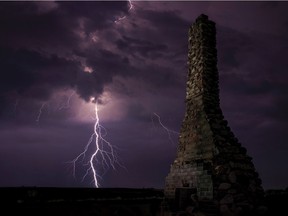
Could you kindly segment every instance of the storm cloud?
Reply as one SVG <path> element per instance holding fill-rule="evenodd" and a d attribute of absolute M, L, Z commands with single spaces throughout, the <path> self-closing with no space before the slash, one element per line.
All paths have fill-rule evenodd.
<path fill-rule="evenodd" d="M 82 151 L 91 135 L 95 121 L 93 99 L 98 99 L 100 105 L 99 112 L 101 122 L 106 129 L 106 138 L 116 146 L 125 169 L 121 168 L 117 171 L 108 170 L 103 177 L 102 187 L 163 187 L 165 178 L 176 153 L 178 133 L 169 134 L 161 126 L 155 113 L 161 117 L 161 122 L 172 131 L 179 131 L 185 112 L 185 98 L 187 70 L 188 32 L 189 27 L 200 14 L 205 13 L 216 23 L 219 79 L 221 105 L 224 115 L 235 134 L 251 156 L 266 188 L 274 188 L 287 187 L 287 140 L 286 136 L 287 122 L 288 64 L 286 59 L 288 47 L 287 14 L 288 4 L 284 2 L 168 2 L 132 1 L 132 10 L 128 1 L 49 2 L 0 2 L 0 24 L 1 28 L 0 41 L 0 171 L 4 177 L 0 181 L 0 186 L 12 186 L 27 185 L 38 186 L 83 187 L 92 186 L 89 177 L 81 181 L 87 169 L 78 164 L 76 178 L 74 180 L 70 162 Z"/>

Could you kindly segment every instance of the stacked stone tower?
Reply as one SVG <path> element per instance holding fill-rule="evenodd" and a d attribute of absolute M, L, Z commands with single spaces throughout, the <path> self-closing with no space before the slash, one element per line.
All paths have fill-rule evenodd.
<path fill-rule="evenodd" d="M 189 30 L 188 76 L 186 98 L 186 112 L 182 125 L 179 138 L 179 144 L 176 158 L 167 177 L 164 191 L 166 199 L 171 200 L 175 199 L 175 192 L 180 188 L 194 189 L 200 200 L 206 199 L 215 201 L 220 208 L 237 209 L 248 209 L 256 205 L 263 193 L 260 180 L 252 162 L 252 158 L 246 154 L 246 150 L 238 141 L 232 132 L 224 119 L 220 106 L 218 81 L 219 77 L 217 67 L 216 32 L 215 23 L 209 20 L 206 15 L 200 15 L 196 20 Z"/>

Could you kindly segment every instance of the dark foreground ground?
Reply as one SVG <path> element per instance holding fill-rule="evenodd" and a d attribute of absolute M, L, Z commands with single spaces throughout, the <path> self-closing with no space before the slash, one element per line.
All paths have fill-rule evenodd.
<path fill-rule="evenodd" d="M 265 193 L 265 204 L 268 208 L 268 212 L 267 215 L 270 216 L 288 216 L 288 187 L 284 190 L 267 190 Z"/>
<path fill-rule="evenodd" d="M 22 187 L 20 188 L 0 188 L 0 201 L 1 207 L 0 214 L 1 216 L 8 215 L 51 216 L 51 215 L 70 216 L 104 216 L 109 215 L 114 216 L 131 216 L 133 215 L 146 216 L 158 215 L 160 205 L 163 199 L 163 191 L 154 189 L 138 189 L 116 188 L 102 188 L 98 189 L 88 188 L 48 188 L 26 187 Z"/>
<path fill-rule="evenodd" d="M 10 215 L 49 216 L 53 215 L 68 216 L 135 216 L 160 216 L 177 215 L 169 211 L 169 208 L 163 204 L 163 191 L 158 189 L 142 189 L 120 188 L 100 188 L 96 189 L 92 188 L 48 188 L 26 187 L 21 187 L 17 188 L 0 188 L 0 216 Z M 288 188 L 284 190 L 266 190 L 265 203 L 269 211 L 262 215 L 269 216 L 288 216 Z"/>

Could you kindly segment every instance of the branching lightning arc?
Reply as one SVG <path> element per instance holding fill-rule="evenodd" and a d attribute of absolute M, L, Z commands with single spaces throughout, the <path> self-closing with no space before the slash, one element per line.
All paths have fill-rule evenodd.
<path fill-rule="evenodd" d="M 158 119 L 158 121 L 161 127 L 167 132 L 169 139 L 173 145 L 173 142 L 174 144 L 172 137 L 171 138 L 171 133 L 179 135 L 179 132 L 172 130 L 171 130 L 164 125 L 161 120 L 160 116 L 156 113 L 155 112 L 153 113 Z"/>
<path fill-rule="evenodd" d="M 116 20 L 115 19 L 114 23 L 118 24 L 120 21 L 125 19 L 126 18 L 125 14 L 124 16 L 120 17 Z M 128 0 L 129 6 L 128 12 L 129 10 L 130 12 L 133 8 L 132 0 Z"/>
<path fill-rule="evenodd" d="M 44 102 L 41 106 L 38 113 L 36 120 L 37 124 L 40 120 L 40 118 L 42 114 L 43 110 L 44 106 L 45 108 L 46 102 Z"/>
<path fill-rule="evenodd" d="M 58 107 L 58 110 L 67 109 L 71 108 L 70 107 L 70 103 L 71 99 L 75 93 L 75 91 L 73 91 L 68 97 L 66 102 L 61 104 L 62 105 Z"/>
<path fill-rule="evenodd" d="M 111 145 L 111 143 L 106 140 L 102 134 L 102 130 L 105 129 L 100 123 L 98 112 L 98 104 L 96 100 L 94 109 L 95 113 L 95 121 L 93 133 L 92 133 L 88 142 L 85 147 L 83 152 L 81 153 L 72 161 L 73 165 L 73 174 L 75 178 L 76 164 L 80 159 L 83 162 L 85 159 L 87 154 L 90 147 L 94 146 L 94 153 L 90 157 L 89 161 L 85 163 L 89 167 L 86 172 L 86 173 L 83 177 L 83 179 L 92 171 L 94 184 L 97 189 L 100 185 L 99 182 L 99 178 L 106 172 L 109 167 L 116 168 L 115 166 L 116 164 L 126 169 L 119 161 L 118 156 L 115 150 L 115 146 Z M 131 0 L 128 0 L 129 6 L 128 12 L 133 9 L 133 5 Z M 126 18 L 126 16 L 123 16 L 114 21 L 117 24 L 122 20 Z M 101 169 L 99 166 L 95 166 L 100 163 L 101 165 Z M 70 98 L 73 96 L 71 94 Z"/>
<path fill-rule="evenodd" d="M 102 130 L 106 129 L 100 124 L 98 112 L 98 102 L 96 101 L 94 106 L 95 118 L 94 117 L 95 122 L 93 131 L 87 144 L 84 149 L 84 151 L 77 156 L 73 161 L 73 173 L 75 177 L 76 164 L 79 160 L 84 161 L 88 152 L 89 148 L 94 148 L 93 153 L 89 158 L 90 159 L 85 163 L 89 167 L 86 172 L 87 173 L 83 176 L 83 180 L 91 171 L 93 176 L 93 181 L 96 188 L 100 186 L 99 182 L 99 178 L 103 176 L 109 167 L 112 167 L 115 171 L 116 167 L 116 164 L 123 167 L 120 163 L 117 153 L 114 146 L 103 137 L 106 135 L 102 135 Z M 99 164 L 102 166 L 97 166 Z"/>

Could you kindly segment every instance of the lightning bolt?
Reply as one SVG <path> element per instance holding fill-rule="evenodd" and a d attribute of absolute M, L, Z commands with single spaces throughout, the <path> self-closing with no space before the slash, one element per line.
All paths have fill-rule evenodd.
<path fill-rule="evenodd" d="M 171 132 L 172 133 L 179 135 L 179 132 L 172 130 L 171 130 L 164 125 L 161 120 L 160 116 L 158 114 L 154 112 L 153 114 L 158 118 L 158 121 L 161 127 L 167 132 L 169 139 L 170 140 L 172 144 L 174 144 L 173 140 L 171 136 Z M 153 123 L 154 125 L 154 122 Z"/>
<path fill-rule="evenodd" d="M 57 109 L 59 110 L 66 109 L 70 108 L 70 102 L 72 97 L 74 96 L 75 92 L 74 90 L 68 97 L 66 103 L 64 103 Z"/>
<path fill-rule="evenodd" d="M 129 11 L 133 9 L 133 7 L 132 0 L 128 0 L 129 4 Z"/>
<path fill-rule="evenodd" d="M 45 108 L 46 102 L 44 102 L 41 106 L 38 113 L 36 120 L 37 124 L 40 120 L 40 118 L 42 114 L 43 110 L 44 106 Z"/>
<path fill-rule="evenodd" d="M 57 106 L 56 105 L 55 111 L 59 111 L 63 109 L 67 109 L 70 108 L 70 103 L 71 99 L 75 93 L 75 91 L 73 91 L 68 97 L 67 95 L 67 99 L 66 102 L 64 102 L 60 104 L 59 103 L 59 107 Z M 38 114 L 35 121 L 38 123 L 39 123 L 41 116 L 42 116 L 44 107 L 48 107 L 46 108 L 49 115 L 51 111 L 50 107 L 50 103 L 48 102 L 44 102 L 39 109 Z M 18 100 L 17 100 L 14 106 L 15 106 L 14 110 L 16 111 L 16 109 L 18 105 Z"/>
<path fill-rule="evenodd" d="M 98 101 L 95 102 L 94 111 L 95 116 L 94 118 L 95 122 L 93 131 L 88 142 L 85 147 L 83 152 L 82 152 L 72 161 L 73 165 L 73 174 L 75 178 L 76 164 L 80 159 L 83 163 L 89 150 L 93 145 L 93 152 L 86 164 L 89 168 L 86 170 L 86 174 L 83 176 L 82 180 L 92 171 L 93 181 L 96 188 L 100 187 L 99 180 L 105 174 L 109 167 L 112 167 L 115 171 L 116 167 L 116 164 L 121 166 L 121 167 L 125 168 L 120 162 L 116 151 L 114 150 L 115 146 L 114 146 L 103 137 L 107 134 L 107 132 L 103 135 L 101 130 L 106 130 L 100 123 L 98 112 Z M 100 163 L 101 167 L 97 166 Z"/>
<path fill-rule="evenodd" d="M 120 21 L 125 19 L 126 18 L 125 14 L 124 16 L 120 17 L 116 20 L 115 19 L 114 23 L 118 24 Z M 132 10 L 134 7 L 132 3 L 132 0 L 128 0 L 129 6 L 128 12 Z"/>
<path fill-rule="evenodd" d="M 129 4 L 129 10 L 128 11 L 132 10 L 134 6 L 133 7 L 132 0 L 128 0 Z"/>

